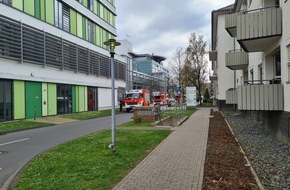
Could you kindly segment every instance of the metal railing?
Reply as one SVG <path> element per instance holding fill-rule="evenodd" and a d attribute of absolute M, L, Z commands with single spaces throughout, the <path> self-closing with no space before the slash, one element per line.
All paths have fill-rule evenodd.
<path fill-rule="evenodd" d="M 185 116 L 186 107 L 186 103 L 176 103 L 172 106 L 168 106 L 171 104 L 156 104 L 153 109 L 154 109 L 154 114 L 157 118 L 159 121 L 161 125 L 163 125 L 162 120 L 168 117 L 175 118 L 173 119 L 172 120 L 172 126 L 176 126 L 179 121 Z"/>
<path fill-rule="evenodd" d="M 281 78 L 273 78 L 273 79 L 257 80 L 250 80 L 244 81 L 244 85 L 257 85 L 272 84 L 281 84 Z"/>

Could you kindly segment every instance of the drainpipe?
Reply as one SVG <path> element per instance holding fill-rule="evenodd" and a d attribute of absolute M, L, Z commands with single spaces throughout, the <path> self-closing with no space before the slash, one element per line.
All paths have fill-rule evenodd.
<path fill-rule="evenodd" d="M 236 70 L 234 70 L 234 90 L 236 90 Z M 234 37 L 233 43 L 235 44 L 233 44 L 234 48 L 234 53 L 236 50 L 236 46 L 235 42 L 236 38 Z M 236 104 L 233 104 L 233 109 L 236 113 Z"/>

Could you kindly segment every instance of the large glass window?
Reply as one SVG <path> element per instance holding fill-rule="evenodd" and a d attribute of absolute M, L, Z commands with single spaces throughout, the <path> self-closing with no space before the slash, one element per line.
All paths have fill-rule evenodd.
<path fill-rule="evenodd" d="M 71 85 L 61 84 L 57 84 L 57 113 L 60 114 L 71 113 L 72 111 L 72 87 Z"/>
<path fill-rule="evenodd" d="M 7 80 L 0 80 L 0 121 L 12 120 L 12 82 Z"/>
<path fill-rule="evenodd" d="M 88 87 L 88 109 L 89 111 L 93 111 L 98 110 L 98 89 L 94 87 Z"/>

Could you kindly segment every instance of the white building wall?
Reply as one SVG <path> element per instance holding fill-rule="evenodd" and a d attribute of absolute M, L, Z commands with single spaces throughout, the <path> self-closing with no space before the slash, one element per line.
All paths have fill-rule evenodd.
<path fill-rule="evenodd" d="M 217 72 L 218 76 L 218 88 L 217 99 L 221 100 L 225 100 L 226 98 L 226 92 L 229 88 L 233 88 L 234 86 L 234 71 L 229 69 L 225 65 L 225 54 L 230 51 L 234 49 L 234 43 L 233 38 L 229 35 L 225 29 L 225 15 L 220 15 L 218 16 L 217 35 L 217 46 L 216 51 L 217 49 L 217 60 L 218 68 Z"/>
<path fill-rule="evenodd" d="M 112 103 L 111 98 L 111 93 L 112 93 L 111 89 L 107 88 L 99 88 L 98 91 L 98 102 L 99 110 L 103 110 L 113 108 L 111 107 Z M 117 100 L 117 92 L 115 88 L 115 105 L 118 105 Z"/>
<path fill-rule="evenodd" d="M 251 81 L 252 80 L 250 71 L 253 70 L 253 80 L 257 80 L 259 79 L 258 70 L 258 65 L 261 65 L 261 63 L 263 67 L 263 71 L 265 72 L 265 67 L 263 61 L 263 53 L 261 52 L 256 52 L 252 53 L 249 53 L 249 61 L 248 72 L 247 70 L 248 74 L 248 78 L 244 80 L 249 81 Z M 265 77 L 265 73 L 264 73 L 264 77 Z"/>
<path fill-rule="evenodd" d="M 288 112 L 290 112 L 290 73 L 290 66 L 288 66 L 289 62 L 288 57 L 290 57 L 290 55 L 288 55 L 288 49 L 287 47 L 290 43 L 290 2 L 289 0 L 285 2 L 280 0 L 280 4 L 282 8 L 282 23 L 283 29 L 282 33 L 283 35 L 281 41 L 281 66 L 282 74 L 281 72 L 282 78 L 282 82 L 284 85 L 284 110 Z"/>
<path fill-rule="evenodd" d="M 33 81 L 42 82 L 56 83 L 71 84 L 89 86 L 111 88 L 111 80 L 107 78 L 94 76 L 95 75 L 90 75 L 68 71 L 62 71 L 58 69 L 49 67 L 44 67 L 27 63 L 22 64 L 16 61 L 0 58 L 0 66 L 1 64 L 0 74 L 1 78 L 7 78 L 17 80 Z M 125 87 L 125 81 L 117 80 L 116 79 L 115 84 L 116 87 Z"/>

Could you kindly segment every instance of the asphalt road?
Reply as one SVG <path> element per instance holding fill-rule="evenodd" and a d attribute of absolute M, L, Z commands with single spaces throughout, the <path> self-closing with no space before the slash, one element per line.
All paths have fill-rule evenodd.
<path fill-rule="evenodd" d="M 93 119 L 58 125 L 47 127 L 28 130 L 17 132 L 9 133 L 5 135 L 0 135 L 0 190 L 5 189 L 6 186 L 10 181 L 13 175 L 22 167 L 33 158 L 37 155 L 53 147 L 70 140 L 95 132 L 104 129 L 111 129 L 111 116 Z M 125 113 L 116 115 L 116 125 L 130 121 L 133 113 Z"/>

